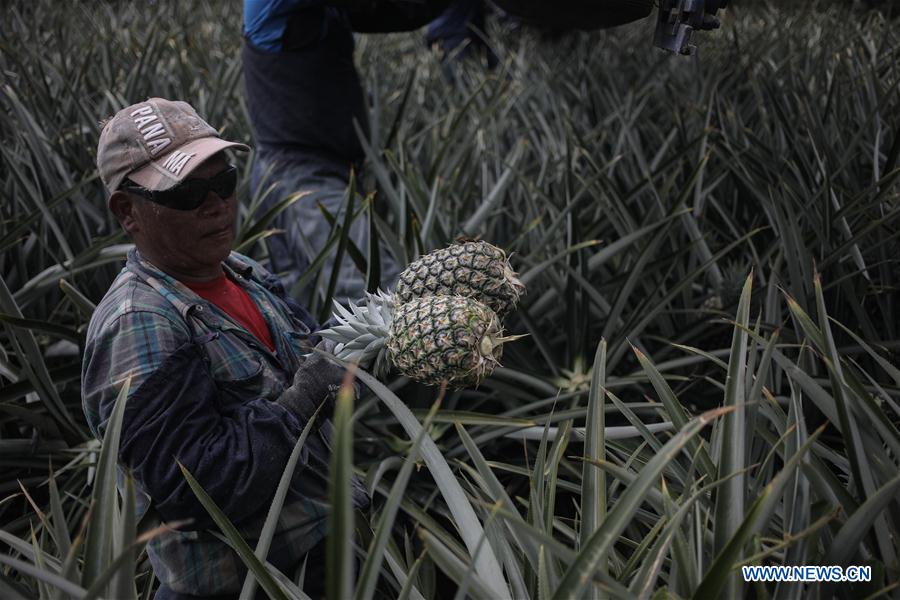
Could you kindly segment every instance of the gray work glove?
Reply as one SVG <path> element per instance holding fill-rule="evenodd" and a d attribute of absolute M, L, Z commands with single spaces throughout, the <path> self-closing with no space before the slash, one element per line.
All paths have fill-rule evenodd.
<path fill-rule="evenodd" d="M 311 419 L 319 405 L 325 402 L 319 415 L 318 419 L 330 418 L 333 412 L 334 401 L 345 376 L 346 370 L 320 354 L 313 352 L 305 359 L 296 372 L 292 384 L 275 401 L 294 413 L 304 423 Z"/>

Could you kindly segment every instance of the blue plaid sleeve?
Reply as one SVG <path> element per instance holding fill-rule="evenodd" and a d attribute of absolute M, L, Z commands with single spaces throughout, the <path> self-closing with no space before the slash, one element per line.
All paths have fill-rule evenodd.
<path fill-rule="evenodd" d="M 133 471 L 136 480 L 150 496 L 164 520 L 193 519 L 196 527 L 212 527 L 212 521 L 189 487 L 178 464 L 185 465 L 229 518 L 238 523 L 269 502 L 302 427 L 295 417 L 279 405 L 262 398 L 237 398 L 225 389 L 219 389 L 210 372 L 200 343 L 192 343 L 186 331 L 158 312 L 128 312 L 100 332 L 93 344 L 85 383 L 86 403 L 96 408 L 92 426 L 102 436 L 119 390 L 128 377 L 132 377 L 123 422 L 119 453 L 120 462 Z M 306 462 L 302 452 L 299 466 Z"/>
<path fill-rule="evenodd" d="M 235 523 L 248 519 L 269 504 L 300 430 L 298 421 L 279 405 L 262 398 L 231 399 L 217 387 L 204 361 L 205 356 L 200 344 L 189 344 L 172 353 L 136 390 L 123 418 L 120 459 L 132 469 L 136 478 L 152 497 L 161 516 L 166 520 L 192 518 L 197 527 L 212 527 L 212 521 L 187 483 L 179 463 L 191 473 L 223 512 Z"/>
<path fill-rule="evenodd" d="M 105 433 L 106 424 L 119 393 L 125 381 L 131 377 L 129 398 L 147 377 L 175 350 L 190 339 L 190 335 L 184 323 L 173 319 L 163 312 L 144 310 L 136 310 L 124 313 L 100 325 L 96 333 L 88 336 L 83 365 L 82 394 L 86 418 L 94 435 L 100 440 Z"/>

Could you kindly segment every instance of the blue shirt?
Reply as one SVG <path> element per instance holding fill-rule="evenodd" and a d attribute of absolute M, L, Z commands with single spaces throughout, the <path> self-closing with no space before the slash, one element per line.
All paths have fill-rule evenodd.
<path fill-rule="evenodd" d="M 368 116 L 362 89 L 353 59 L 354 41 L 348 14 L 345 10 L 326 6 L 323 2 L 296 0 L 246 0 L 244 4 L 244 45 L 242 50 L 245 90 L 251 123 L 260 152 L 287 150 L 312 162 L 332 165 L 331 170 L 346 177 L 351 167 L 362 162 L 364 155 L 354 124 L 358 123 L 364 134 L 368 131 Z"/>
<path fill-rule="evenodd" d="M 283 38 L 289 19 L 301 9 L 324 6 L 325 2 L 321 0 L 245 0 L 243 7 L 243 14 L 244 20 L 243 31 L 245 36 L 256 48 L 271 53 L 280 52 L 284 47 Z"/>
<path fill-rule="evenodd" d="M 424 0 L 420 2 L 374 2 L 349 9 L 330 6 L 323 0 L 244 0 L 244 46 L 242 52 L 246 96 L 251 122 L 260 151 L 287 151 L 299 161 L 325 164 L 346 178 L 350 167 L 362 163 L 364 152 L 357 136 L 356 123 L 365 136 L 368 131 L 368 114 L 363 91 L 354 62 L 354 32 L 382 32 L 411 30 L 421 27 L 443 11 L 450 0 Z"/>

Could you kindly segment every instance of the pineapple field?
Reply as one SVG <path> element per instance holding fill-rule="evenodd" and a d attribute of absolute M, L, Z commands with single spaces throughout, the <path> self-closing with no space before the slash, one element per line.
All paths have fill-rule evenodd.
<path fill-rule="evenodd" d="M 697 55 L 676 57 L 653 47 L 653 18 L 610 30 L 545 34 L 496 17 L 487 23 L 496 67 L 472 57 L 449 64 L 425 48 L 421 32 L 357 35 L 355 56 L 371 116 L 364 168 L 350 179 L 342 217 L 332 217 L 328 246 L 293 288 L 313 289 L 309 310 L 322 322 L 335 315 L 325 336 L 361 383 L 358 399 L 343 388 L 335 403 L 327 545 L 329 599 L 529 599 L 900 598 L 900 23 L 888 3 L 732 1 L 722 15 L 722 29 L 696 35 Z M 186 100 L 227 139 L 253 144 L 241 82 L 239 3 L 214 1 L 138 3 L 19 1 L 5 3 L 0 41 L 0 599 L 152 598 L 158 586 L 144 548 L 165 526 L 137 520 L 134 481 L 116 470 L 124 402 L 118 402 L 102 443 L 92 437 L 83 413 L 80 382 L 87 324 L 133 246 L 110 211 L 95 163 L 100 121 L 150 96 Z M 304 599 L 303 572 L 282 573 L 267 560 L 275 525 L 309 426 L 294 447 L 259 540 L 246 541 L 187 468 L 181 467 L 188 485 L 249 571 L 240 598 Z M 249 192 L 251 153 L 232 156 L 239 170 L 237 250 L 265 264 L 274 220 L 296 197 L 264 210 L 267 188 Z M 392 290 L 375 291 L 351 306 L 334 305 L 335 280 L 324 255 L 346 252 L 371 283 L 379 279 L 379 251 L 388 250 L 405 270 Z M 838 567 L 867 575 L 842 581 L 747 581 L 743 567 Z M 352 509 L 352 475 L 361 479 L 372 502 L 365 510 Z M 369 247 L 354 247 L 346 234 L 357 219 L 371 232 Z"/>

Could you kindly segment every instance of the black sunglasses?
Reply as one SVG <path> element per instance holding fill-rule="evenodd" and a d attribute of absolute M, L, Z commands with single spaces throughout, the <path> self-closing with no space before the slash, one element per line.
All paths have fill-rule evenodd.
<path fill-rule="evenodd" d="M 223 199 L 229 198 L 234 194 L 237 183 L 237 168 L 230 164 L 226 169 L 208 179 L 193 178 L 186 180 L 174 187 L 167 190 L 148 190 L 128 180 L 123 183 L 122 188 L 163 206 L 177 210 L 193 210 L 197 208 L 204 202 L 210 191 Z"/>

